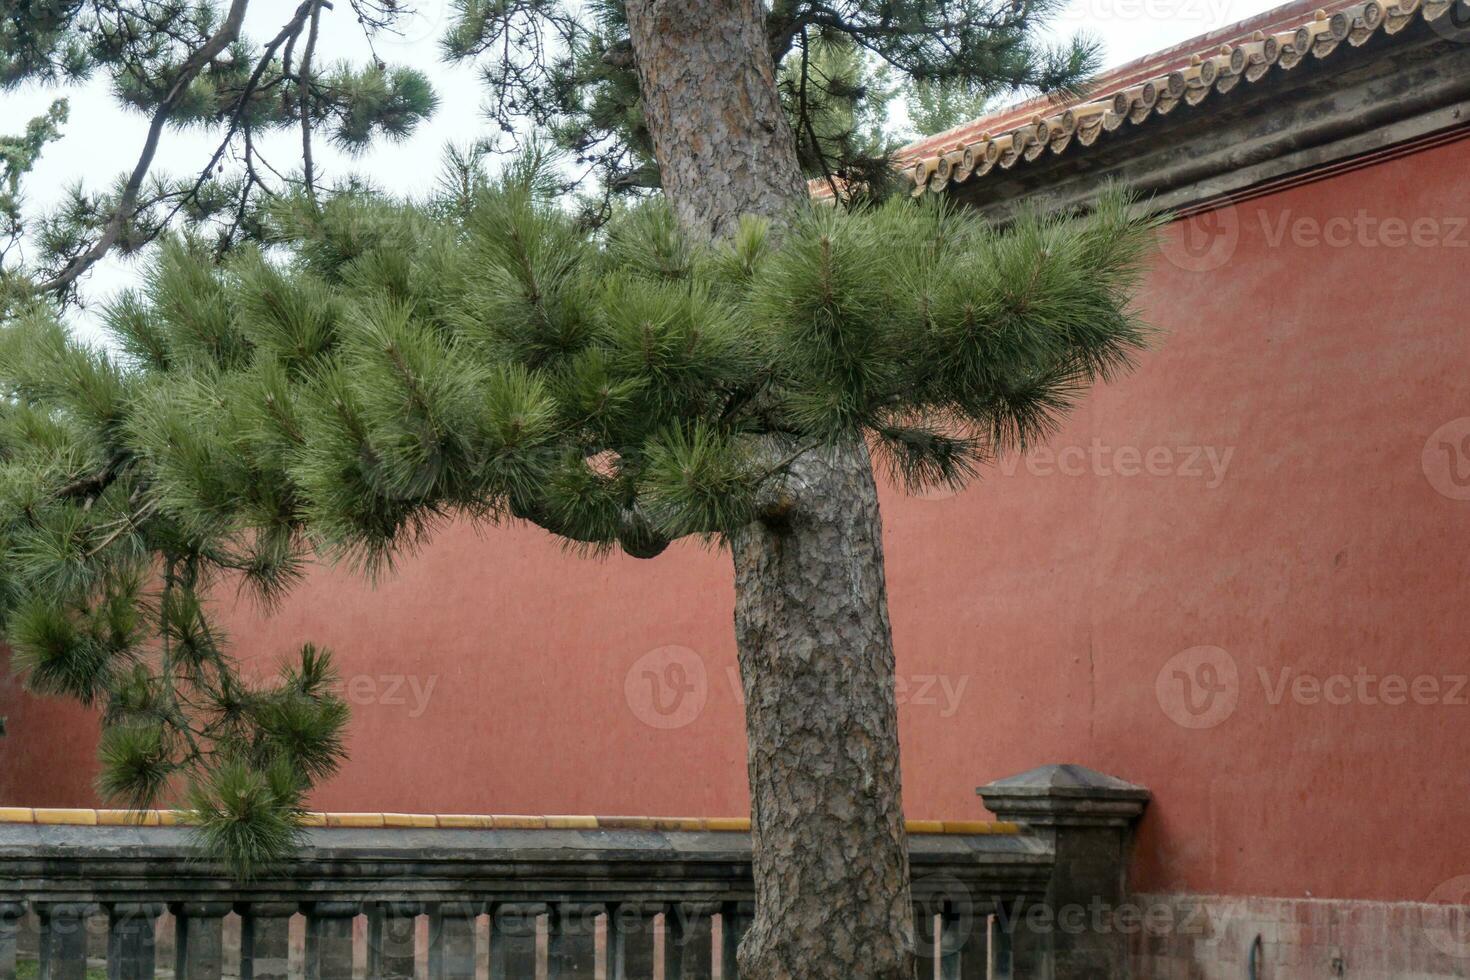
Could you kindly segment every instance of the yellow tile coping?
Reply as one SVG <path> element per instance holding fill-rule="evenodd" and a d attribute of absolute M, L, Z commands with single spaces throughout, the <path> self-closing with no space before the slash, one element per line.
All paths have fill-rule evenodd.
<path fill-rule="evenodd" d="M 329 813 L 325 815 L 327 827 L 372 828 L 380 828 L 385 826 L 383 813 Z"/>
<path fill-rule="evenodd" d="M 437 827 L 437 820 L 434 814 L 383 813 L 384 826 L 391 828 L 432 828 Z"/>
<path fill-rule="evenodd" d="M 307 812 L 299 820 L 304 827 L 361 828 L 514 829 L 656 830 L 670 832 L 749 832 L 750 820 L 742 817 L 662 817 L 634 816 L 419 814 L 380 812 Z M 11 807 L 0 806 L 0 824 L 66 825 L 71 826 L 176 826 L 189 824 L 188 811 Z M 974 821 L 907 820 L 906 829 L 910 835 L 1013 835 L 1022 832 L 1019 823 L 1004 821 Z"/>
<path fill-rule="evenodd" d="M 47 825 L 53 824 L 68 825 L 98 825 L 98 811 L 87 809 L 45 809 L 37 808 L 33 810 L 33 823 Z"/>

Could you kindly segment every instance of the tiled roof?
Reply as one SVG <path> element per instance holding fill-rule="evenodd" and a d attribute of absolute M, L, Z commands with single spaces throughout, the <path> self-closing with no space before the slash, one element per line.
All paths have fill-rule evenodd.
<path fill-rule="evenodd" d="M 1325 59 L 1342 45 L 1360 46 L 1380 32 L 1397 35 L 1417 17 L 1435 24 L 1463 0 L 1371 0 L 1353 3 L 1337 0 L 1321 7 L 1301 0 L 1139 60 L 1108 73 L 1091 90 L 1108 94 L 1068 104 L 1042 96 L 901 148 L 895 163 L 914 178 L 914 196 L 983 177 L 997 167 L 1007 170 L 1048 153 L 1060 154 L 1078 146 L 1087 147 L 1120 128 L 1145 124 L 1156 117 L 1198 106 L 1215 93 L 1226 93 L 1242 84 L 1260 83 L 1277 71 L 1289 71 L 1308 58 Z M 828 188 L 813 186 L 814 194 L 827 197 Z"/>
<path fill-rule="evenodd" d="M 311 813 L 304 814 L 300 824 L 311 827 L 483 829 L 575 829 L 749 832 L 749 818 L 685 817 L 632 817 L 370 813 Z M 186 810 L 62 809 L 19 807 L 0 807 L 0 824 L 74 825 L 91 826 L 177 826 L 189 824 Z M 1020 824 L 1004 821 L 960 821 L 908 820 L 905 827 L 910 835 L 948 834 L 957 835 L 1012 835 L 1020 833 Z"/>

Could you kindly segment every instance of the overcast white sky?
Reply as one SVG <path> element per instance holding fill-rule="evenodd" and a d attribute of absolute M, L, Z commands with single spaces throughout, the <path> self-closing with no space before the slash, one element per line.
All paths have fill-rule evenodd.
<path fill-rule="evenodd" d="M 403 37 L 381 36 L 375 41 L 379 55 L 389 63 L 413 65 L 429 74 L 441 102 L 433 119 L 402 144 L 377 143 L 369 153 L 354 159 L 324 148 L 318 149 L 318 166 L 327 178 L 352 171 L 367 175 L 383 186 L 410 193 L 428 190 L 436 180 L 445 143 L 468 143 L 489 131 L 480 111 L 484 91 L 472 67 L 447 65 L 439 60 L 436 40 L 446 16 L 447 2 L 422 0 Z M 0 134 L 19 133 L 28 120 L 44 112 L 54 98 L 65 95 L 70 101 L 70 117 L 62 138 L 47 147 L 34 173 L 24 184 L 29 211 L 41 209 L 57 200 L 65 187 L 79 180 L 90 187 L 102 187 L 134 164 L 144 136 L 146 123 L 141 115 L 123 111 L 108 93 L 106 80 L 99 78 L 82 87 L 62 89 L 29 86 L 0 94 Z M 1280 0 L 1073 0 L 1055 28 L 1063 36 L 1086 30 L 1104 41 L 1107 66 L 1118 65 L 1277 6 Z M 213 131 L 167 132 L 154 163 L 155 172 L 192 173 L 204 165 L 219 136 Z M 336 59 L 365 60 L 368 48 L 345 2 L 325 13 L 317 61 L 323 64 Z M 256 38 L 272 36 L 288 18 L 299 0 L 253 0 L 247 17 L 246 34 Z M 128 263 L 110 259 L 95 270 L 82 294 L 93 304 L 130 283 L 135 272 Z M 299 167 L 299 136 L 283 134 L 262 142 L 263 154 L 285 172 Z M 92 334 L 93 316 L 83 315 L 79 325 Z"/>

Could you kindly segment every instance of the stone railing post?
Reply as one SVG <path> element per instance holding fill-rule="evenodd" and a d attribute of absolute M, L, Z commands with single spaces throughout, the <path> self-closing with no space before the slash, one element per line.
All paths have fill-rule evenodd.
<path fill-rule="evenodd" d="M 223 918 L 233 910 L 233 903 L 189 901 L 175 904 L 173 910 L 176 922 L 175 957 L 175 976 L 181 980 L 220 980 L 223 970 Z"/>
<path fill-rule="evenodd" d="M 940 964 L 940 980 L 990 980 L 991 952 L 989 946 L 989 916 L 980 913 L 968 903 L 961 905 L 947 903 L 941 915 L 941 925 L 936 937 Z"/>
<path fill-rule="evenodd" d="M 713 974 L 712 915 L 720 910 L 719 904 L 706 902 L 678 902 L 669 904 L 665 912 L 664 941 L 665 956 L 663 973 L 665 980 L 710 980 Z"/>
<path fill-rule="evenodd" d="M 545 903 L 529 902 L 492 904 L 490 952 L 491 959 L 490 972 L 492 977 L 536 976 L 538 966 L 538 919 L 549 910 Z"/>
<path fill-rule="evenodd" d="M 354 971 L 353 932 L 354 919 L 360 910 L 360 903 L 348 901 L 314 901 L 303 905 L 306 911 L 305 968 L 306 980 L 352 980 Z"/>
<path fill-rule="evenodd" d="M 477 960 L 477 919 L 483 903 L 469 902 L 440 902 L 430 909 L 428 972 L 430 980 L 474 980 Z"/>
<path fill-rule="evenodd" d="M 548 980 L 595 980 L 598 971 L 596 934 L 598 917 L 606 911 L 605 906 L 598 903 L 560 902 L 551 910 L 548 921 Z"/>
<path fill-rule="evenodd" d="M 241 918 L 241 980 L 287 980 L 289 959 L 289 933 L 291 916 L 297 912 L 296 903 L 276 902 L 247 902 L 239 907 Z"/>
<path fill-rule="evenodd" d="M 738 976 L 738 967 L 737 958 L 738 946 L 754 919 L 754 902 L 726 902 L 722 908 L 721 915 L 722 919 L 721 948 L 722 975 L 725 980 L 735 980 Z"/>
<path fill-rule="evenodd" d="M 609 956 L 609 969 L 611 980 L 632 980 L 655 975 L 655 920 L 661 909 L 659 904 L 636 902 L 621 902 L 609 909 L 607 921 Z M 726 976 L 733 978 L 734 974 L 726 972 Z"/>
<path fill-rule="evenodd" d="M 423 909 L 420 902 L 385 902 L 372 905 L 368 910 L 368 975 L 376 980 L 414 980 L 416 966 L 417 917 Z"/>
<path fill-rule="evenodd" d="M 50 980 L 85 980 L 87 961 L 87 918 L 93 908 L 85 903 L 39 903 L 36 908 L 40 922 L 40 956 L 39 975 Z"/>
<path fill-rule="evenodd" d="M 20 902 L 6 900 L 0 902 L 0 977 L 4 980 L 12 980 L 16 972 L 20 923 L 25 914 L 25 905 Z"/>
<path fill-rule="evenodd" d="M 1010 936 L 1014 976 L 1031 980 L 1118 980 L 1129 976 L 1128 937 L 1116 923 L 1127 895 L 1126 875 L 1134 828 L 1151 796 L 1146 788 L 1075 765 L 1049 765 L 981 787 L 976 791 L 998 819 L 1023 823 L 1054 846 L 1055 862 L 1045 898 L 1040 905 L 1011 904 L 1002 908 L 997 922 Z"/>
<path fill-rule="evenodd" d="M 156 921 L 163 912 L 162 903 L 116 903 L 108 907 L 109 929 L 107 960 L 109 980 L 153 980 L 156 965 L 155 934 Z"/>

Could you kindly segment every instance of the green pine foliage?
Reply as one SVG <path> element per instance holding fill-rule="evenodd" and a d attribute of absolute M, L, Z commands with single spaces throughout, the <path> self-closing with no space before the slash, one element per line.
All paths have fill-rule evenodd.
<path fill-rule="evenodd" d="M 136 254 L 169 229 L 186 229 L 219 254 L 266 235 L 264 207 L 286 190 L 313 192 L 322 180 L 314 165 L 313 140 L 319 139 L 356 154 L 380 140 L 403 140 L 437 108 L 437 98 L 423 72 L 385 64 L 374 52 L 369 62 L 324 64 L 313 56 L 322 31 L 346 31 L 346 25 L 321 19 L 333 6 L 325 0 L 296 3 L 288 21 L 259 39 L 243 33 L 250 0 L 14 0 L 0 17 L 0 92 L 27 84 L 60 88 L 103 77 L 118 107 L 137 118 L 142 153 L 114 180 L 100 187 L 68 186 L 61 201 L 45 211 L 24 208 L 18 180 L 33 167 L 44 144 L 59 137 L 67 117 L 64 98 L 20 134 L 0 134 L 0 312 L 42 292 L 77 301 L 77 281 L 104 253 Z M 160 134 L 171 127 L 210 135 L 214 148 L 176 174 L 158 174 L 144 129 Z M 355 0 L 341 11 L 369 36 L 392 27 L 410 10 L 394 2 Z M 299 159 L 268 159 L 259 151 L 263 137 L 284 130 L 298 134 Z"/>
<path fill-rule="evenodd" d="M 1091 384 L 1126 369 L 1148 335 L 1128 305 L 1152 232 L 1115 193 L 1085 217 L 1030 216 L 996 229 L 943 205 L 901 199 L 851 210 L 814 206 L 781 227 L 749 219 L 729 243 L 708 247 L 686 241 L 658 202 L 625 209 L 607 229 L 591 233 L 548 198 L 543 171 L 533 164 L 450 190 L 446 199 L 415 207 L 352 191 L 324 200 L 320 214 L 287 200 L 271 214 L 269 248 L 244 247 L 219 262 L 195 240 L 168 238 L 141 284 L 108 309 L 109 349 L 90 349 L 66 333 L 53 307 L 34 305 L 0 329 L 0 628 L 31 688 L 97 706 L 103 719 L 99 791 L 129 807 L 186 801 L 204 842 L 243 875 L 260 873 L 292 848 L 306 793 L 341 764 L 347 718 L 327 652 L 305 645 L 272 681 L 245 675 L 230 655 L 214 603 L 241 590 L 268 607 L 316 560 L 344 561 L 377 575 L 448 520 L 535 523 L 581 552 L 654 556 L 680 537 L 716 544 L 752 520 L 798 454 L 863 439 L 897 483 L 911 490 L 963 487 L 997 457 L 1045 436 Z"/>
<path fill-rule="evenodd" d="M 301 550 L 270 532 L 234 534 L 240 514 L 258 514 L 282 487 L 249 451 L 209 441 L 219 435 L 200 422 L 218 422 L 220 404 L 203 378 L 241 385 L 251 360 L 238 354 L 232 314 L 221 317 L 219 293 L 183 294 L 187 285 L 200 285 L 200 267 L 165 249 L 151 281 L 150 306 L 130 297 L 113 312 L 122 357 L 114 358 L 71 340 L 49 309 L 35 306 L 0 329 L 0 366 L 6 398 L 0 404 L 0 509 L 7 566 L 0 589 L 0 611 L 13 666 L 37 693 L 70 697 L 98 709 L 103 721 L 98 792 L 132 809 L 187 802 L 203 822 L 200 829 L 242 875 L 259 871 L 262 854 L 280 858 L 295 840 L 294 818 L 311 783 L 333 772 L 341 757 L 347 706 L 334 692 L 330 655 L 305 646 L 274 683 L 243 678 L 213 617 L 209 601 L 238 582 L 269 601 L 296 573 Z M 270 806 L 242 809 L 222 774 L 244 770 L 269 777 Z M 222 815 L 266 813 L 255 830 L 221 828 Z M 153 459 L 145 448 L 153 441 L 174 447 L 166 459 Z M 291 833 L 267 832 L 281 824 Z M 202 282 L 214 281 L 205 265 Z"/>
<path fill-rule="evenodd" d="M 0 134 L 0 309 L 4 308 L 6 289 L 4 260 L 20 242 L 25 232 L 21 181 L 33 168 L 46 145 L 59 138 L 69 113 L 68 100 L 56 99 L 45 114 L 29 121 L 22 133 Z"/>
<path fill-rule="evenodd" d="M 211 135 L 212 150 L 176 174 L 160 174 L 149 146 L 110 184 L 67 187 L 61 200 L 44 211 L 24 208 L 17 181 L 66 121 L 64 107 L 32 122 L 24 133 L 0 135 L 0 310 L 42 293 L 81 302 L 80 280 L 105 254 L 137 255 L 169 230 L 186 232 L 220 255 L 246 242 L 267 243 L 281 198 L 296 192 L 310 201 L 325 186 L 314 144 L 325 142 L 358 155 L 378 141 L 406 139 L 437 107 L 437 98 L 423 73 L 381 62 L 374 39 L 393 36 L 415 9 L 399 0 L 356 0 L 338 10 L 325 0 L 288 4 L 289 19 L 252 37 L 260 4 L 247 0 L 15 0 L 0 19 L 0 91 L 27 84 L 63 87 L 103 76 L 116 103 L 155 134 L 181 128 Z M 1079 89 L 1099 66 L 1099 48 L 1085 37 L 1054 44 L 1045 34 L 1064 0 L 775 0 L 763 6 L 766 38 L 801 167 L 809 177 L 826 180 L 845 204 L 884 197 L 895 180 L 890 157 L 908 134 L 893 125 L 891 107 L 902 91 L 920 133 L 946 127 L 995 98 Z M 547 176 L 567 195 L 579 192 L 581 221 L 596 225 L 661 185 L 644 114 L 623 0 L 429 0 L 448 7 L 440 47 L 445 58 L 478 68 L 486 87 L 487 132 L 474 134 L 479 150 L 511 150 L 544 141 L 565 153 L 565 165 Z M 371 57 L 362 63 L 322 63 L 316 41 L 330 35 L 361 31 Z M 265 136 L 300 131 L 299 154 L 261 153 Z"/>
<path fill-rule="evenodd" d="M 923 82 L 915 82 L 906 92 L 906 102 L 911 130 L 917 138 L 939 134 L 981 117 L 992 104 L 993 94 L 983 88 L 974 87 L 962 82 Z"/>

